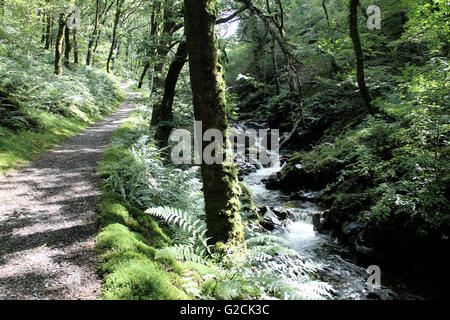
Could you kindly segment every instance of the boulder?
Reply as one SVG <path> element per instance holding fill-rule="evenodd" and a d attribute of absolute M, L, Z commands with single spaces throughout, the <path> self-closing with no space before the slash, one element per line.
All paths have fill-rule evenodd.
<path fill-rule="evenodd" d="M 268 207 L 264 207 L 258 212 L 263 215 L 262 216 L 262 222 L 260 223 L 263 228 L 269 231 L 273 231 L 276 229 L 281 229 L 283 228 L 283 224 L 279 219 L 275 213 Z"/>
<path fill-rule="evenodd" d="M 282 187 L 281 186 L 279 179 L 279 175 L 278 173 L 274 173 L 266 179 L 265 178 L 262 182 L 267 186 L 265 187 L 269 190 L 278 190 Z"/>

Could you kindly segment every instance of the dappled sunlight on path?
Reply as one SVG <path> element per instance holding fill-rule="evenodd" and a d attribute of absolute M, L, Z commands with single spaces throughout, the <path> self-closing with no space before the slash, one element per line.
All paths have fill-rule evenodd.
<path fill-rule="evenodd" d="M 98 223 L 95 215 L 96 199 L 100 194 L 99 186 L 100 178 L 94 173 L 98 162 L 109 144 L 111 135 L 130 114 L 135 109 L 130 100 L 136 95 L 128 91 L 129 97 L 114 114 L 110 115 L 73 138 L 69 139 L 40 159 L 19 170 L 0 177 L 0 299 L 96 299 L 100 284 L 100 280 L 95 273 L 96 263 L 93 253 L 94 241 L 98 228 Z"/>

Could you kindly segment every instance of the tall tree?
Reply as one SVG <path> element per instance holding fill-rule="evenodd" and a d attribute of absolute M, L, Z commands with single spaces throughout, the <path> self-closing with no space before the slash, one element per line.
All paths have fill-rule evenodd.
<path fill-rule="evenodd" d="M 113 26 L 112 40 L 110 49 L 106 65 L 106 69 L 108 73 L 111 73 L 112 71 L 111 65 L 113 57 L 114 54 L 118 44 L 118 29 L 122 13 L 122 8 L 124 4 L 125 0 L 116 0 L 116 9 L 114 21 Z"/>
<path fill-rule="evenodd" d="M 79 59 L 78 42 L 78 33 L 77 28 L 74 28 L 73 31 L 73 47 L 74 59 L 74 63 L 77 64 L 79 63 Z"/>
<path fill-rule="evenodd" d="M 64 62 L 66 66 L 70 63 L 70 54 L 72 49 L 70 37 L 70 29 L 67 24 L 67 22 L 66 21 L 65 32 L 64 30 L 65 43 L 64 58 Z"/>
<path fill-rule="evenodd" d="M 225 85 L 222 74 L 222 69 L 218 59 L 215 34 L 215 0 L 185 0 L 185 27 L 187 39 L 191 83 L 193 96 L 195 120 L 202 122 L 202 128 L 203 132 L 209 129 L 217 129 L 223 134 L 223 144 L 228 144 L 227 133 L 228 123 L 226 113 Z M 202 164 L 201 169 L 204 186 L 205 208 L 208 233 L 212 243 L 222 242 L 227 246 L 232 246 L 243 242 L 244 236 L 240 213 L 240 203 L 239 199 L 241 192 L 237 177 L 235 165 L 227 161 L 226 148 L 222 148 L 225 162 L 217 164 Z M 202 152 L 207 146 L 207 142 L 202 143 Z"/>
<path fill-rule="evenodd" d="M 183 23 L 177 21 L 176 13 L 175 0 L 168 3 L 174 5 L 165 5 L 164 12 L 162 34 L 160 34 L 160 40 L 156 49 L 158 61 L 153 71 L 153 83 L 154 81 L 153 90 L 164 88 L 164 75 L 167 65 L 167 57 L 171 49 L 178 42 L 173 40 L 173 35 L 175 32 L 183 27 Z M 155 105 L 153 112 L 151 122 L 152 126 L 158 124 L 161 120 L 162 113 L 160 107 Z"/>
<path fill-rule="evenodd" d="M 352 40 L 354 48 L 356 58 L 357 74 L 357 81 L 360 92 L 366 108 L 369 113 L 374 113 L 374 109 L 372 103 L 371 104 L 372 99 L 369 91 L 366 85 L 365 76 L 364 58 L 359 35 L 358 28 L 358 17 L 357 15 L 359 0 L 350 0 L 350 15 L 349 19 L 350 25 L 350 36 Z"/>
<path fill-rule="evenodd" d="M 100 0 L 96 0 L 96 6 L 94 20 L 94 26 L 93 31 L 89 39 L 87 51 L 86 61 L 86 65 L 91 65 L 95 51 L 96 45 L 101 32 L 100 27 L 106 23 L 107 16 L 110 10 L 114 4 L 114 1 L 108 0 L 104 1 Z M 94 47 L 95 44 L 95 49 Z"/>
<path fill-rule="evenodd" d="M 50 49 L 51 43 L 51 36 L 53 21 L 53 16 L 51 12 L 47 11 L 46 18 L 46 23 L 45 42 L 45 49 L 48 50 Z"/>
<path fill-rule="evenodd" d="M 56 38 L 55 53 L 55 72 L 58 76 L 62 74 L 62 57 L 63 53 L 62 52 L 63 48 L 64 38 L 66 26 L 66 15 L 64 12 L 60 14 L 59 20 L 59 24 L 58 33 Z"/>
<path fill-rule="evenodd" d="M 187 52 L 186 42 L 182 41 L 179 45 L 173 61 L 170 66 L 165 82 L 165 88 L 162 102 L 158 108 L 161 110 L 161 122 L 158 127 L 156 132 L 155 137 L 158 142 L 160 147 L 163 148 L 168 146 L 168 140 L 173 127 L 172 120 L 173 122 L 173 114 L 172 109 L 175 93 L 176 86 L 181 72 L 186 62 Z"/>

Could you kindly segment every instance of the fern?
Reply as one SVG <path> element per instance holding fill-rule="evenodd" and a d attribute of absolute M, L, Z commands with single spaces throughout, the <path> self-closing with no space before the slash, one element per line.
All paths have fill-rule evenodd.
<path fill-rule="evenodd" d="M 187 233 L 191 235 L 192 237 L 202 250 L 204 250 L 209 254 L 211 253 L 209 245 L 207 243 L 208 239 L 206 236 L 207 229 L 206 227 L 206 223 L 196 215 L 193 215 L 181 210 L 176 208 L 164 207 L 160 207 L 158 208 L 149 208 L 146 212 L 157 218 L 161 219 L 167 223 L 167 224 L 175 226 Z"/>
<path fill-rule="evenodd" d="M 155 258 L 159 259 L 162 258 L 166 258 L 170 257 L 179 261 L 188 261 L 205 264 L 207 263 L 207 253 L 206 249 L 198 248 L 194 248 L 191 246 L 180 244 L 176 245 L 157 250 Z"/>

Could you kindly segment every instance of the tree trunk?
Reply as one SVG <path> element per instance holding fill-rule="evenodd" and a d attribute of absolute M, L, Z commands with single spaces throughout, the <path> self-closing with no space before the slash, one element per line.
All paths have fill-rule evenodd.
<path fill-rule="evenodd" d="M 64 39 L 66 24 L 66 15 L 65 13 L 61 13 L 59 20 L 59 27 L 57 36 L 56 40 L 55 57 L 55 72 L 58 76 L 62 74 L 62 51 L 63 47 Z"/>
<path fill-rule="evenodd" d="M 350 36 L 352 40 L 354 48 L 356 58 L 357 72 L 357 80 L 359 89 L 366 108 L 369 113 L 374 113 L 373 107 L 371 103 L 372 99 L 369 91 L 366 85 L 365 78 L 365 74 L 363 53 L 362 49 L 358 30 L 357 19 L 357 11 L 359 0 L 350 0 Z"/>
<path fill-rule="evenodd" d="M 158 127 L 155 136 L 155 138 L 158 142 L 159 147 L 164 148 L 168 146 L 168 141 L 174 125 L 172 124 L 173 118 L 172 108 L 177 84 L 181 71 L 186 63 L 187 53 L 186 42 L 181 42 L 179 46 L 174 59 L 170 66 L 165 82 L 165 89 L 163 99 L 159 108 L 161 115 L 161 122 Z"/>
<path fill-rule="evenodd" d="M 45 50 L 49 50 L 51 45 L 51 31 L 53 16 L 49 13 L 47 13 L 47 22 L 45 40 Z"/>
<path fill-rule="evenodd" d="M 47 15 L 47 11 L 44 9 L 41 10 L 43 11 L 39 11 L 40 17 L 40 22 L 42 25 L 42 34 L 41 41 L 45 46 L 46 40 L 46 27 L 47 23 L 46 22 L 48 19 Z"/>
<path fill-rule="evenodd" d="M 159 47 L 157 51 L 158 57 L 161 61 L 154 67 L 153 74 L 153 81 L 152 94 L 158 89 L 164 88 L 164 80 L 162 75 L 166 67 L 166 57 L 170 51 L 170 50 L 167 44 L 164 44 L 164 46 Z M 151 125 L 153 126 L 158 124 L 161 120 L 161 113 L 160 109 L 158 105 L 154 105 L 152 114 Z"/>
<path fill-rule="evenodd" d="M 153 84 L 154 82 L 153 90 L 160 89 L 164 88 L 164 76 L 167 65 L 167 57 L 170 51 L 170 42 L 162 37 L 159 38 L 163 40 L 161 40 L 157 49 L 157 55 L 160 60 L 154 68 L 153 73 Z M 176 25 L 174 14 L 173 7 L 167 5 L 164 10 L 164 25 L 162 31 L 162 36 L 167 36 L 167 38 L 174 33 Z M 157 31 L 157 29 L 154 30 Z"/>
<path fill-rule="evenodd" d="M 216 129 L 222 133 L 224 146 L 228 144 L 227 128 L 228 124 L 226 113 L 225 85 L 222 74 L 222 68 L 218 60 L 215 33 L 215 0 L 185 0 L 185 26 L 189 59 L 191 83 L 193 96 L 195 120 L 202 122 L 202 133 L 209 129 Z M 244 239 L 243 227 L 240 214 L 240 203 L 239 199 L 241 192 L 237 177 L 235 164 L 230 163 L 226 153 L 226 147 L 222 150 L 225 162 L 218 164 L 207 164 L 203 162 L 201 166 L 204 188 L 206 219 L 208 230 L 207 234 L 212 244 L 222 242 L 225 246 L 220 246 L 216 249 L 224 250 L 228 247 L 240 244 Z M 208 146 L 208 142 L 203 142 L 202 151 Z"/>
<path fill-rule="evenodd" d="M 70 30 L 66 23 L 64 35 L 65 37 L 65 45 L 64 58 L 64 62 L 66 66 L 68 66 L 70 62 L 71 45 L 70 38 Z"/>
<path fill-rule="evenodd" d="M 123 3 L 123 0 L 117 0 L 116 5 L 116 11 L 113 29 L 112 41 L 109 53 L 107 60 L 106 69 L 108 73 L 112 72 L 111 64 L 116 46 L 117 46 L 117 32 L 121 16 L 121 7 Z"/>
<path fill-rule="evenodd" d="M 53 18 L 52 17 L 51 24 L 51 28 L 50 43 L 50 47 L 54 47 L 56 38 L 55 25 L 55 20 L 57 19 Z"/>
<path fill-rule="evenodd" d="M 100 4 L 100 0 L 96 0 L 96 9 L 94 25 L 94 29 L 91 37 L 88 43 L 87 54 L 86 60 L 86 64 L 88 67 L 91 63 L 93 47 L 98 35 L 99 21 Z"/>
<path fill-rule="evenodd" d="M 148 71 L 150 67 L 150 62 L 146 62 L 138 84 L 138 88 L 141 89 L 143 87 L 143 83 L 145 79 L 146 74 Z"/>
<path fill-rule="evenodd" d="M 74 59 L 74 63 L 77 64 L 79 63 L 79 58 L 78 45 L 77 30 L 75 27 L 73 30 L 73 41 Z"/>
<path fill-rule="evenodd" d="M 115 66 L 115 63 L 118 57 L 120 52 L 121 40 L 119 37 L 116 42 L 116 47 L 115 47 L 113 56 L 111 60 L 110 67 L 111 71 L 113 71 Z"/>

